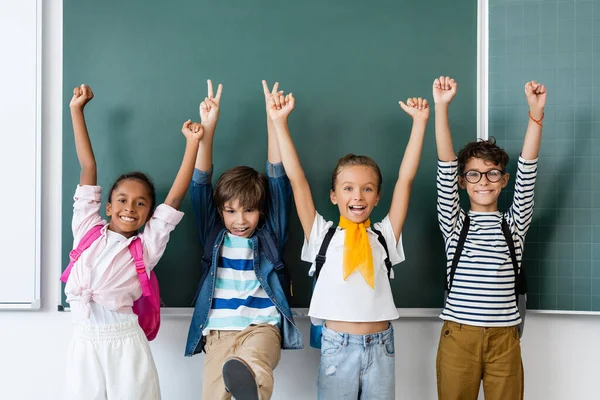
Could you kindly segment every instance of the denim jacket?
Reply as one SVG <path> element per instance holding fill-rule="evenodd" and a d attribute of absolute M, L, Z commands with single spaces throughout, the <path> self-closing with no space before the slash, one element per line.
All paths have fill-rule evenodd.
<path fill-rule="evenodd" d="M 280 325 L 283 349 L 301 349 L 303 345 L 301 334 L 294 322 L 288 302 L 273 265 L 259 247 L 258 234 L 266 233 L 259 230 L 268 230 L 276 239 L 280 255 L 287 238 L 287 225 L 291 202 L 291 188 L 289 180 L 281 163 L 273 164 L 267 163 L 267 172 L 269 188 L 265 221 L 251 237 L 254 257 L 254 270 L 261 285 L 282 316 L 282 320 Z M 199 232 L 201 244 L 205 246 L 208 236 L 212 229 L 219 229 L 212 251 L 212 262 L 210 266 L 204 267 L 204 263 L 195 306 L 189 330 L 186 346 L 185 355 L 190 356 L 203 352 L 205 342 L 202 332 L 208 321 L 208 317 L 214 295 L 215 281 L 221 248 L 226 230 L 213 203 L 212 168 L 206 172 L 195 169 L 189 191 L 195 215 L 195 221 Z"/>

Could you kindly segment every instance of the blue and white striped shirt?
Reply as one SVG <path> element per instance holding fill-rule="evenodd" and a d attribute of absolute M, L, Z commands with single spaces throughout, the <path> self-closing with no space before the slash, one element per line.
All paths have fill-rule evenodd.
<path fill-rule="evenodd" d="M 203 335 L 207 335 L 210 330 L 229 330 L 240 331 L 245 329 L 252 324 L 263 324 L 280 325 L 281 317 L 277 309 L 265 291 L 260 285 L 254 270 L 253 252 L 251 240 L 226 233 L 224 237 L 215 283 L 215 289 L 206 327 L 203 331 Z"/>
<path fill-rule="evenodd" d="M 475 326 L 490 327 L 497 327 L 518 325 L 521 321 L 515 297 L 515 279 L 513 266 L 508 247 L 501 228 L 501 220 L 505 218 L 512 232 L 517 260 L 520 268 L 523 254 L 524 239 L 532 219 L 534 200 L 534 187 L 537 171 L 537 160 L 526 160 L 519 157 L 513 202 L 507 213 L 495 212 L 477 212 L 469 211 L 470 223 L 469 229 L 447 301 L 441 315 L 442 319 Z M 447 261 L 447 277 L 449 281 L 451 265 L 466 212 L 460 208 L 458 184 L 458 161 L 438 162 L 437 188 L 438 194 L 438 222 L 444 238 Z"/>

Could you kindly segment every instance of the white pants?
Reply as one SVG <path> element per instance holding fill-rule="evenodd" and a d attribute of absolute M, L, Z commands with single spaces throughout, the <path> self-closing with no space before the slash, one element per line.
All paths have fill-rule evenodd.
<path fill-rule="evenodd" d="M 160 400 L 160 390 L 158 376 L 149 345 L 144 333 L 136 321 L 132 321 L 114 325 L 75 325 L 73 339 L 67 356 L 66 381 L 66 399 L 73 400 Z"/>

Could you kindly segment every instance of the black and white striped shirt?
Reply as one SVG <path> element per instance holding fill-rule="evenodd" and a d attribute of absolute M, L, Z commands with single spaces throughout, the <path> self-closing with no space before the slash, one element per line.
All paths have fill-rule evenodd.
<path fill-rule="evenodd" d="M 514 326 L 521 322 L 515 298 L 515 277 L 509 250 L 501 228 L 502 217 L 506 219 L 513 236 L 517 260 L 520 268 L 523 251 L 524 239 L 532 219 L 534 200 L 534 187 L 537 171 L 537 160 L 526 160 L 519 157 L 513 202 L 507 213 L 495 212 L 477 212 L 469 211 L 470 223 L 469 229 L 447 301 L 441 315 L 442 319 L 470 325 L 486 327 Z M 458 185 L 458 161 L 438 162 L 437 189 L 438 193 L 438 222 L 444 238 L 447 261 L 447 279 L 449 279 L 451 266 L 459 236 L 466 213 L 460 208 Z"/>

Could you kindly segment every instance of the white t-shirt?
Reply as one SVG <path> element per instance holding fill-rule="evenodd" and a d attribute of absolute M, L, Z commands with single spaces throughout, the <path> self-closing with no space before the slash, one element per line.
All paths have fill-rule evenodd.
<path fill-rule="evenodd" d="M 393 298 L 385 264 L 386 252 L 378 240 L 377 234 L 369 228 L 367 230 L 373 256 L 374 274 L 374 289 L 370 287 L 357 268 L 345 281 L 343 277 L 343 263 L 345 231 L 338 227 L 326 251 L 326 261 L 323 265 L 312 296 L 309 312 L 313 324 L 320 325 L 326 320 L 330 320 L 350 322 L 370 322 L 394 320 L 399 317 Z M 325 220 L 320 214 L 316 213 L 309 240 L 304 242 L 301 256 L 302 260 L 313 263 L 308 274 L 312 276 L 316 270 L 315 260 L 325 236 L 333 222 Z M 393 266 L 405 260 L 402 243 L 402 234 L 396 244 L 396 240 L 389 217 L 387 216 L 379 223 L 375 223 L 373 227 L 383 234 L 388 248 L 390 260 Z"/>

